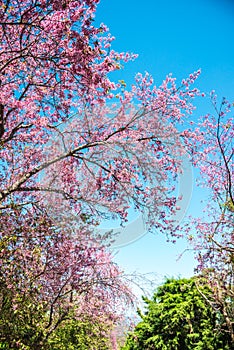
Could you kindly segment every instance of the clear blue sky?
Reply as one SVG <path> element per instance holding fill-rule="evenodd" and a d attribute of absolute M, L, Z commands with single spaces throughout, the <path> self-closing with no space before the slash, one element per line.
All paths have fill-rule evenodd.
<path fill-rule="evenodd" d="M 117 38 L 113 43 L 113 48 L 118 51 L 128 51 L 140 54 L 137 60 L 126 64 L 123 70 L 112 75 L 113 79 L 124 79 L 129 86 L 132 82 L 136 73 L 148 71 L 154 78 L 156 85 L 160 84 L 168 73 L 172 73 L 179 81 L 199 68 L 203 69 L 202 74 L 197 83 L 198 88 L 207 92 L 214 89 L 220 97 L 224 96 L 234 102 L 234 1 L 229 0 L 198 0 L 194 1 L 176 0 L 149 0 L 144 2 L 137 0 L 101 0 L 97 13 L 96 21 L 105 23 L 110 29 L 111 34 Z M 155 272 L 159 277 L 159 281 L 163 275 L 186 276 L 192 275 L 194 263 L 191 254 L 187 253 L 178 263 L 176 257 L 186 248 L 183 242 L 176 245 L 168 244 L 164 237 L 146 234 L 143 238 L 119 250 L 115 258 L 126 271 Z M 188 212 L 195 215 L 198 209 L 200 194 L 194 184 L 192 196 Z M 198 109 L 193 118 L 195 118 L 201 113 L 205 113 L 210 110 L 209 102 L 204 100 L 202 103 L 198 101 Z"/>

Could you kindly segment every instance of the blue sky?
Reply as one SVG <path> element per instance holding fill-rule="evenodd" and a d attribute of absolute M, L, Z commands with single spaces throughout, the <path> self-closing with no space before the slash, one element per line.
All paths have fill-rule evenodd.
<path fill-rule="evenodd" d="M 191 2 L 183 0 L 167 0 L 162 1 L 148 0 L 144 6 L 142 1 L 134 0 L 101 0 L 97 11 L 97 21 L 102 21 L 110 28 L 110 32 L 116 37 L 113 48 L 119 51 L 129 51 L 139 54 L 139 58 L 135 62 L 126 64 L 125 69 L 118 74 L 130 84 L 133 80 L 136 73 L 147 71 L 153 75 L 156 83 L 160 83 L 166 75 L 171 72 L 176 78 L 181 79 L 198 68 L 202 68 L 202 75 L 199 82 L 200 87 L 206 90 L 216 89 L 219 94 L 227 94 L 231 96 L 234 86 L 233 70 L 234 62 L 233 54 L 234 50 L 233 36 L 234 30 L 234 2 L 226 0 L 198 0 Z"/>
<path fill-rule="evenodd" d="M 144 2 L 137 0 L 101 0 L 97 12 L 96 21 L 105 23 L 109 27 L 111 34 L 117 38 L 113 43 L 113 48 L 117 51 L 129 51 L 139 54 L 138 60 L 125 64 L 124 70 L 112 74 L 113 79 L 124 79 L 129 87 L 133 81 L 136 73 L 148 71 L 154 78 L 156 85 L 159 85 L 168 73 L 172 73 L 179 81 L 201 67 L 202 73 L 197 83 L 197 87 L 201 90 L 208 92 L 214 89 L 220 98 L 224 96 L 233 102 L 234 96 L 234 2 L 230 0 L 198 0 L 194 1 L 176 0 L 166 0 L 162 1 L 150 0 Z M 166 243 L 166 238 L 159 235 L 146 234 L 145 236 L 133 243 L 116 251 L 116 259 L 121 266 L 129 272 L 136 270 L 143 273 L 154 272 L 158 277 L 158 281 L 162 280 L 163 276 L 190 276 L 193 272 L 194 262 L 192 258 L 192 253 L 187 253 L 177 262 L 177 257 L 186 247 L 183 241 L 175 245 Z M 189 214 L 196 214 L 200 206 L 198 201 L 202 198 L 201 193 L 196 187 L 194 178 L 192 196 L 188 210 Z M 197 102 L 198 108 L 194 115 L 194 119 L 201 114 L 211 111 L 209 99 Z"/>

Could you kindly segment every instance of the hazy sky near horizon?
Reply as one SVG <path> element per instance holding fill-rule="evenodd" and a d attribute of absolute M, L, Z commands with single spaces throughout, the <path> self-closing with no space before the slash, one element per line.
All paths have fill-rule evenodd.
<path fill-rule="evenodd" d="M 190 2 L 183 0 L 166 0 L 162 1 L 150 0 L 143 2 L 139 0 L 101 0 L 98 9 L 96 19 L 97 23 L 103 22 L 108 26 L 112 35 L 116 38 L 112 46 L 116 51 L 130 51 L 140 55 L 134 62 L 126 63 L 124 69 L 112 74 L 113 80 L 124 79 L 129 87 L 134 80 L 134 76 L 139 72 L 143 73 L 147 71 L 153 76 L 156 86 L 160 84 L 167 74 L 172 73 L 179 81 L 201 67 L 202 73 L 196 85 L 200 90 L 208 92 L 214 89 L 218 95 L 220 99 L 224 96 L 232 102 L 234 101 L 234 1 L 222 0 L 198 0 Z M 177 257 L 186 247 L 183 241 L 175 245 L 166 243 L 166 238 L 159 235 L 146 234 L 144 237 L 118 250 L 116 254 L 116 261 L 129 272 L 136 270 L 143 273 L 154 272 L 160 280 L 164 276 L 191 276 L 195 265 L 191 252 L 186 252 L 178 262 Z M 201 197 L 201 191 L 197 190 L 194 178 L 193 180 L 192 195 L 187 213 L 196 215 Z M 210 103 L 208 99 L 197 101 L 197 110 L 194 114 L 194 118 L 211 111 Z"/>

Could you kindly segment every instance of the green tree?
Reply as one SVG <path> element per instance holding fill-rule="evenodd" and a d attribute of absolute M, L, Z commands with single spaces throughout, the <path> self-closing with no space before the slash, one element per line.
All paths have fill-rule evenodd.
<path fill-rule="evenodd" d="M 194 277 L 190 279 L 169 279 L 161 286 L 157 289 L 151 301 L 143 296 L 147 311 L 143 315 L 139 310 L 138 312 L 142 320 L 128 336 L 125 345 L 121 350 L 154 350 L 158 349 L 163 350 L 220 350 L 231 349 L 231 340 L 229 335 L 223 330 L 221 331 L 220 324 L 222 321 L 222 315 L 214 311 L 210 304 L 206 302 L 206 297 L 211 297 L 211 292 L 208 286 L 202 282 L 200 278 Z M 199 289 L 196 287 L 199 280 Z"/>
<path fill-rule="evenodd" d="M 92 318 L 87 316 L 85 319 L 84 315 L 80 321 L 73 318 L 74 319 L 65 320 L 55 332 L 48 340 L 47 348 L 45 349 L 52 350 L 110 350 L 110 333 L 111 325 L 106 323 L 101 320 L 92 320 Z"/>
<path fill-rule="evenodd" d="M 0 349 L 41 350 L 110 350 L 110 336 L 113 325 L 113 320 L 109 319 L 108 315 L 101 315 L 99 316 L 87 314 L 80 314 L 79 318 L 75 314 L 75 309 L 69 312 L 62 322 L 50 334 L 46 333 L 46 328 L 49 316 L 48 309 L 43 307 L 43 303 L 39 303 L 35 304 L 30 298 L 21 298 L 17 301 L 21 307 L 14 308 L 15 299 L 3 284 L 0 287 L 1 292 L 0 295 L 1 308 L 0 317 Z"/>
<path fill-rule="evenodd" d="M 0 279 L 0 349 L 22 349 L 26 350 L 33 349 L 41 349 L 44 336 L 44 325 L 48 318 L 43 306 L 43 303 L 35 303 L 33 299 L 26 295 L 14 295 Z"/>

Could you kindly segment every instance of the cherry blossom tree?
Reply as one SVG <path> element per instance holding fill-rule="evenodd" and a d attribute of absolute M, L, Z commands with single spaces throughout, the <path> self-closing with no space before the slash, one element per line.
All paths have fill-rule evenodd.
<path fill-rule="evenodd" d="M 30 315 L 36 314 L 33 305 L 40 305 L 34 329 L 40 326 L 40 315 L 44 315 L 41 333 L 37 343 L 50 336 L 72 310 L 77 318 L 82 317 L 81 310 L 85 310 L 85 314 L 114 319 L 117 315 L 112 307 L 123 296 L 131 300 L 131 295 L 110 255 L 93 232 L 96 225 L 105 217 L 120 217 L 123 223 L 127 220 L 128 208 L 132 206 L 144 213 L 149 228 L 158 228 L 162 231 L 173 228 L 171 215 L 177 210 L 173 182 L 180 171 L 181 157 L 185 151 L 177 126 L 194 110 L 190 100 L 198 93 L 197 89 L 190 87 L 201 71 L 196 72 L 176 86 L 176 81 L 170 74 L 160 86 L 155 86 L 151 76 L 138 74 L 134 85 L 128 91 L 123 80 L 116 84 L 110 81 L 108 73 L 121 67 L 124 62 L 136 57 L 132 54 L 118 53 L 111 49 L 112 38 L 104 24 L 95 27 L 93 21 L 98 1 L 94 0 L 22 0 L 0 0 L 0 85 L 1 89 L 0 102 L 0 209 L 1 221 L 0 240 L 1 282 L 6 309 L 2 310 L 4 315 L 16 316 L 18 320 L 25 320 L 22 307 L 32 300 L 27 307 Z"/>
<path fill-rule="evenodd" d="M 54 332 L 70 320 L 83 320 L 88 319 L 92 322 L 112 326 L 121 314 L 121 308 L 133 300 L 132 294 L 118 267 L 112 261 L 111 255 L 107 253 L 106 247 L 102 246 L 85 227 L 79 229 L 79 234 L 72 232 L 73 228 L 68 231 L 68 227 L 59 230 L 48 218 L 35 211 L 21 211 L 15 209 L 6 214 L 2 213 L 0 226 L 1 238 L 0 261 L 1 270 L 0 279 L 1 290 L 0 295 L 1 304 L 0 329 L 0 341 L 11 347 L 20 344 L 34 349 L 48 347 L 47 341 L 53 339 Z"/>
<path fill-rule="evenodd" d="M 163 182 L 178 171 L 180 162 L 179 157 L 183 151 L 175 124 L 187 113 L 191 112 L 192 107 L 189 102 L 197 91 L 189 89 L 188 85 L 195 80 L 199 73 L 190 76 L 178 89 L 173 78 L 169 76 L 158 88 L 154 86 L 151 77 L 138 75 L 135 85 L 130 92 L 124 91 L 120 86 L 110 82 L 107 73 L 120 67 L 120 61 L 133 58 L 130 54 L 117 53 L 110 49 L 110 43 L 113 39 L 109 34 L 103 35 L 107 30 L 104 24 L 97 28 L 92 25 L 97 1 L 34 1 L 6 1 L 1 3 L 0 23 L 1 27 L 1 59 L 0 63 L 1 81 L 0 113 L 1 131 L 1 173 L 4 175 L 0 190 L 1 209 L 9 208 L 13 205 L 42 201 L 48 194 L 56 193 L 58 197 L 66 200 L 77 213 L 86 212 L 90 215 L 100 214 L 100 208 L 105 207 L 125 218 L 130 199 L 138 207 L 146 207 L 163 219 L 166 209 L 172 210 L 175 200 Z M 120 101 L 115 107 L 106 103 L 112 99 Z"/>
<path fill-rule="evenodd" d="M 204 210 L 204 217 L 196 218 L 192 218 L 186 230 L 189 240 L 196 249 L 199 264 L 198 271 L 202 271 L 210 283 L 215 297 L 215 302 L 211 302 L 214 308 L 219 309 L 225 317 L 225 321 L 232 340 L 234 343 L 234 329 L 233 331 L 234 319 L 233 305 L 234 299 L 234 195 L 233 191 L 234 173 L 234 125 L 232 113 L 232 105 L 224 98 L 219 106 L 216 95 L 213 91 L 211 94 L 211 100 L 214 110 L 214 115 L 209 114 L 203 117 L 198 127 L 194 130 L 187 130 L 183 135 L 194 164 L 200 171 L 200 185 L 207 189 L 210 195 L 209 202 Z"/>

